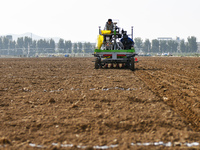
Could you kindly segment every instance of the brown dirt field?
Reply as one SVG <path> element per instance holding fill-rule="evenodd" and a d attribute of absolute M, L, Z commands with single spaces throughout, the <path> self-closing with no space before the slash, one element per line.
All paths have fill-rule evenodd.
<path fill-rule="evenodd" d="M 40 145 L 48 149 L 79 149 L 80 146 L 87 146 L 87 149 L 92 149 L 99 148 L 93 146 L 117 145 L 114 149 L 184 149 L 189 148 L 184 143 L 200 142 L 200 80 L 199 76 L 200 72 L 200 58 L 168 57 L 139 57 L 139 62 L 136 66 L 137 70 L 133 72 L 127 69 L 94 69 L 94 58 L 36 58 L 0 59 L 0 148 L 13 149 L 40 149 L 37 147 L 32 147 L 30 143 Z M 156 142 L 171 142 L 171 147 L 159 146 L 139 146 L 139 143 Z M 64 148 L 62 144 L 73 144 L 73 147 Z M 200 149 L 200 146 L 193 146 L 192 148 Z M 130 143 L 138 143 L 136 146 Z M 52 143 L 57 143 L 57 145 L 52 145 Z"/>

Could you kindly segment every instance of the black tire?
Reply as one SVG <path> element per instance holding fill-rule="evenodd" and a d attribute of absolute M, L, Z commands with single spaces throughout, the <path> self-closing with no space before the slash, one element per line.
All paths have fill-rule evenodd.
<path fill-rule="evenodd" d="M 130 70 L 135 71 L 135 59 L 133 58 L 131 58 L 129 65 Z"/>
<path fill-rule="evenodd" d="M 98 58 L 96 58 L 95 61 L 95 69 L 99 69 L 100 68 L 101 60 Z"/>

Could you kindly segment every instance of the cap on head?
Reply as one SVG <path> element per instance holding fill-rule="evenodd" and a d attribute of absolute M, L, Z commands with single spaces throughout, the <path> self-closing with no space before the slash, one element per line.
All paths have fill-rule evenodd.
<path fill-rule="evenodd" d="M 112 19 L 108 19 L 108 22 L 112 22 Z"/>

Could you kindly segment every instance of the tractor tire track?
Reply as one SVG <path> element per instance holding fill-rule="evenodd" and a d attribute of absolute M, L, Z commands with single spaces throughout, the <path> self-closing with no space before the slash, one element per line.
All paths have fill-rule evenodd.
<path fill-rule="evenodd" d="M 191 95 L 189 90 L 185 90 L 185 92 L 183 89 L 188 86 L 187 83 L 190 82 L 186 79 L 188 82 L 184 82 L 185 79 L 179 79 L 179 77 L 165 73 L 162 71 L 153 71 L 155 72 L 144 70 L 146 71 L 138 71 L 137 74 L 138 78 L 144 82 L 149 88 L 149 89 L 162 99 L 168 105 L 172 107 L 174 111 L 175 111 L 182 116 L 187 123 L 191 124 L 192 128 L 196 131 L 200 131 L 200 119 L 199 110 L 198 108 L 194 108 L 195 104 L 194 100 L 199 103 L 199 99 L 198 97 L 193 95 L 192 99 L 191 100 Z M 199 89 L 196 89 L 195 93 L 199 95 Z M 173 81 L 176 80 L 174 84 Z"/>

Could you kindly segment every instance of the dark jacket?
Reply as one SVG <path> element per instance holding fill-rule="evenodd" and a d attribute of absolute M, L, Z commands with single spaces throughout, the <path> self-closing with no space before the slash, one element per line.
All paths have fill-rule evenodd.
<path fill-rule="evenodd" d="M 132 46 L 134 46 L 134 41 L 126 35 L 124 35 L 122 39 L 120 41 L 123 43 L 124 49 L 131 49 Z"/>

